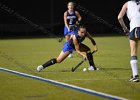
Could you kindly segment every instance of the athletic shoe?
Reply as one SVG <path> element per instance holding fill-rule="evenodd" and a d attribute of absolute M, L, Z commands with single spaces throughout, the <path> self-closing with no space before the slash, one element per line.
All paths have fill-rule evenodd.
<path fill-rule="evenodd" d="M 134 80 L 133 79 L 133 74 L 129 80 L 130 81 Z"/>
<path fill-rule="evenodd" d="M 100 69 L 92 66 L 91 66 L 87 69 L 90 70 L 98 70 Z"/>
<path fill-rule="evenodd" d="M 37 70 L 39 73 L 42 69 L 43 71 L 43 66 L 41 65 L 40 64 L 37 68 Z"/>
<path fill-rule="evenodd" d="M 134 78 L 133 75 L 129 81 L 134 82 L 139 82 L 139 76 L 137 74 Z"/>
<path fill-rule="evenodd" d="M 68 58 L 72 58 L 73 56 L 73 54 L 71 52 L 68 56 Z"/>

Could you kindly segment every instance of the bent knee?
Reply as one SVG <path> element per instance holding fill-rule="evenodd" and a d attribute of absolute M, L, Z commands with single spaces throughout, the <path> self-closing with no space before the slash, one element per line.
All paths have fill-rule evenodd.
<path fill-rule="evenodd" d="M 61 63 L 63 61 L 61 59 L 57 59 L 57 63 Z"/>

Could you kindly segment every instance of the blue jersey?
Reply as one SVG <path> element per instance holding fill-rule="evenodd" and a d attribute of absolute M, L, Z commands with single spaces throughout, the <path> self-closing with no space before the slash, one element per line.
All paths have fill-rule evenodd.
<path fill-rule="evenodd" d="M 69 26 L 74 26 L 75 25 L 77 20 L 78 20 L 74 10 L 71 14 L 67 11 L 67 21 Z"/>
<path fill-rule="evenodd" d="M 71 38 L 70 40 L 65 43 L 63 48 L 63 52 L 67 52 L 67 51 L 71 52 L 75 51 L 75 47 L 73 43 L 73 39 Z M 77 40 L 79 45 L 80 45 L 85 38 L 85 37 L 82 38 L 78 36 L 78 33 L 74 33 L 75 36 Z"/>
<path fill-rule="evenodd" d="M 64 28 L 64 36 L 69 35 L 71 35 L 75 33 L 75 31 L 79 30 L 77 29 L 79 28 L 75 26 L 76 22 L 78 19 L 75 13 L 75 11 L 74 11 L 70 14 L 67 10 L 67 22 L 69 27 L 71 31 L 72 32 L 68 32 L 68 30 L 66 26 Z"/>

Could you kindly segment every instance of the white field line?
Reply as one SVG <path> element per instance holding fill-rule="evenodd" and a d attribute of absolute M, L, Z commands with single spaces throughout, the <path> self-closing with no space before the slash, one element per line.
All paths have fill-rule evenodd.
<path fill-rule="evenodd" d="M 40 81 L 41 81 L 52 84 L 63 87 L 67 88 L 81 92 L 82 92 L 92 95 L 97 96 L 101 98 L 105 98 L 111 100 L 126 100 L 128 99 L 117 96 L 112 95 L 101 92 L 100 92 L 93 90 L 85 88 L 80 87 L 73 85 L 72 85 L 65 83 L 53 80 L 40 77 L 24 73 L 12 70 L 11 70 L 4 68 L 0 67 L 0 71 L 2 71 L 18 75 L 20 76 L 29 78 L 34 79 Z"/>

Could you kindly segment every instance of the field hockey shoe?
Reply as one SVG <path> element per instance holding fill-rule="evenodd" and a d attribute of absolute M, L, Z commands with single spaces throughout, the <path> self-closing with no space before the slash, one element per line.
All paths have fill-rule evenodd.
<path fill-rule="evenodd" d="M 73 54 L 71 52 L 68 56 L 68 58 L 72 58 L 73 56 Z"/>
<path fill-rule="evenodd" d="M 37 68 L 37 70 L 39 73 L 42 69 L 43 71 L 43 66 L 41 65 L 40 64 Z"/>
<path fill-rule="evenodd" d="M 100 69 L 92 66 L 91 66 L 87 69 L 90 70 L 98 70 Z"/>
<path fill-rule="evenodd" d="M 133 75 L 129 81 L 134 82 L 139 82 L 139 76 L 137 74 L 134 78 Z"/>

